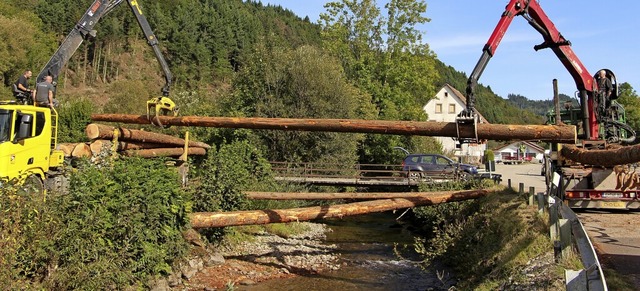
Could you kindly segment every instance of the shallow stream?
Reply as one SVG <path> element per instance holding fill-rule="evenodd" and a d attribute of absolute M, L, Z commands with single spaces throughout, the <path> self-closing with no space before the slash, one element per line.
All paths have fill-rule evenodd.
<path fill-rule="evenodd" d="M 324 222 L 334 231 L 327 233 L 327 243 L 338 245 L 342 267 L 336 271 L 330 271 L 312 275 L 283 279 L 270 280 L 253 286 L 238 286 L 236 290 L 365 290 L 438 290 L 445 286 L 432 271 L 426 272 L 411 261 L 418 259 L 413 249 L 413 235 L 395 220 L 397 214 L 383 213 L 329 220 Z M 399 257 L 394 249 L 399 251 L 404 259 Z"/>

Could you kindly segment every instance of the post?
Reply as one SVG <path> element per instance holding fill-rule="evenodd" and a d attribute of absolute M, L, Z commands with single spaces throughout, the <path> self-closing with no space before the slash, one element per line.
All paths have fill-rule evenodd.
<path fill-rule="evenodd" d="M 563 258 L 567 258 L 571 251 L 572 242 L 571 221 L 567 219 L 561 219 L 559 220 L 560 232 L 560 237 L 562 252 L 562 256 Z"/>
<path fill-rule="evenodd" d="M 553 90 L 554 94 L 553 96 L 555 111 L 555 124 L 557 125 L 562 123 L 561 119 L 560 110 L 560 103 L 558 91 L 558 83 L 557 79 L 553 79 Z"/>
<path fill-rule="evenodd" d="M 512 190 L 512 186 L 511 179 L 508 179 L 507 183 L 508 181 L 508 189 L 511 190 Z"/>
<path fill-rule="evenodd" d="M 525 186 L 524 183 L 519 183 L 519 192 L 518 192 L 520 196 L 524 196 L 524 190 Z"/>
<path fill-rule="evenodd" d="M 537 193 L 538 209 L 539 214 L 543 214 L 544 213 L 545 205 L 545 195 L 542 193 Z"/>
<path fill-rule="evenodd" d="M 558 240 L 559 235 L 558 208 L 555 204 L 549 207 L 549 216 L 550 234 L 550 238 L 553 242 L 554 241 Z"/>
<path fill-rule="evenodd" d="M 535 191 L 535 187 L 529 187 L 528 200 L 528 204 L 529 206 L 533 206 L 534 204 Z"/>

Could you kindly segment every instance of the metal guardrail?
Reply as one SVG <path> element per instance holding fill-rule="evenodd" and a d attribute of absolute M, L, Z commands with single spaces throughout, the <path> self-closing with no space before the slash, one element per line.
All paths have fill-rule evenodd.
<path fill-rule="evenodd" d="M 606 291 L 608 289 L 602 268 L 592 243 L 584 227 L 577 216 L 570 207 L 564 204 L 562 200 L 557 197 L 558 191 L 563 191 L 558 186 L 560 178 L 555 172 L 553 182 L 546 193 L 535 193 L 535 187 L 530 187 L 527 199 L 529 205 L 535 205 L 536 195 L 539 214 L 549 210 L 550 237 L 554 245 L 554 251 L 556 258 L 566 255 L 576 249 L 579 255 L 583 266 L 583 270 L 565 270 L 566 290 L 575 290 Z M 519 183 L 519 194 L 524 195 L 524 183 Z M 508 181 L 509 188 L 511 188 L 511 180 Z"/>
<path fill-rule="evenodd" d="M 550 210 L 551 238 L 554 239 L 554 233 L 563 236 L 563 231 L 559 229 L 561 227 L 558 215 L 566 220 L 566 225 L 571 228 L 569 235 L 577 250 L 584 268 L 577 271 L 569 270 L 565 270 L 565 277 L 567 290 L 580 290 L 603 291 L 608 290 L 602 267 L 599 261 L 594 247 L 583 225 L 579 220 L 578 216 L 557 196 L 562 197 L 559 192 L 565 190 L 559 184 L 561 178 L 558 173 L 554 173 L 546 196 L 548 200 Z M 563 241 L 562 236 L 559 241 Z M 563 248 L 570 246 L 562 246 Z"/>

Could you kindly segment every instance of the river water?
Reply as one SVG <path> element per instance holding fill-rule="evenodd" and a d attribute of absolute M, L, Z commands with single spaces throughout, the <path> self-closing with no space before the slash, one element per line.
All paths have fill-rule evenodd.
<path fill-rule="evenodd" d="M 338 245 L 342 266 L 339 270 L 325 272 L 318 274 L 266 281 L 257 285 L 236 287 L 237 290 L 386 290 L 438 290 L 446 286 L 437 277 L 435 271 L 424 271 L 413 262 L 418 259 L 413 249 L 413 236 L 406 228 L 396 222 L 394 214 L 390 213 L 373 214 L 323 221 L 333 230 L 327 234 L 327 243 Z M 397 255 L 394 249 L 400 252 L 402 259 Z"/>

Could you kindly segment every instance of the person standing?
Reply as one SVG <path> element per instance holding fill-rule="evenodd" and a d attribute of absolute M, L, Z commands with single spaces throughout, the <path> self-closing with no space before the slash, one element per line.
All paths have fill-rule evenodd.
<path fill-rule="evenodd" d="M 52 83 L 52 76 L 46 76 L 43 82 L 41 82 L 36 85 L 36 89 L 32 95 L 33 100 L 35 105 L 42 106 L 47 106 L 53 108 L 58 106 L 58 101 L 53 97 L 55 88 Z"/>
<path fill-rule="evenodd" d="M 611 81 L 606 75 L 606 71 L 601 69 L 598 73 L 597 83 L 598 85 L 598 91 L 607 103 L 610 99 L 611 95 L 613 91 L 613 87 Z"/>

